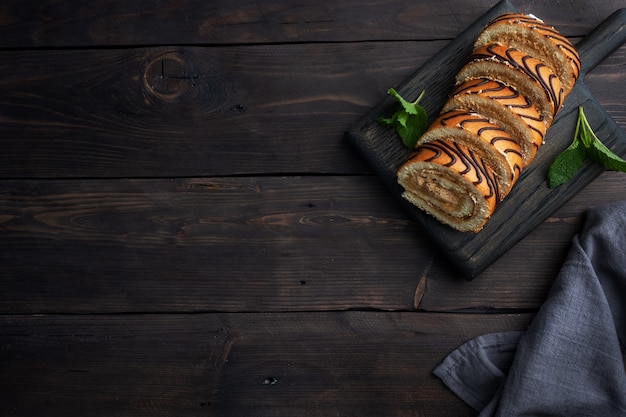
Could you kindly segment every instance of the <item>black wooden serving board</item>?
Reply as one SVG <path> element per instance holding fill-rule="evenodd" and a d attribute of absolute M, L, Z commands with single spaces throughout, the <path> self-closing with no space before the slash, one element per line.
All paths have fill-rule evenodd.
<path fill-rule="evenodd" d="M 396 171 L 409 152 L 403 145 L 393 129 L 381 125 L 375 120 L 381 116 L 389 116 L 397 106 L 395 99 L 388 97 L 361 119 L 347 132 L 347 136 L 389 189 L 400 201 L 411 217 L 422 225 L 424 230 L 468 279 L 474 278 L 595 178 L 604 171 L 600 166 L 589 163 L 568 183 L 556 189 L 550 189 L 547 184 L 547 172 L 550 164 L 558 154 L 570 144 L 574 134 L 578 108 L 582 105 L 592 128 L 608 147 L 620 155 L 626 153 L 626 135 L 593 97 L 584 84 L 584 75 L 626 41 L 626 9 L 619 9 L 576 45 L 582 61 L 580 77 L 546 135 L 544 144 L 531 164 L 525 169 L 509 195 L 497 208 L 483 230 L 478 233 L 459 232 L 439 222 L 401 198 L 402 188 L 396 183 Z M 488 22 L 503 12 L 519 10 L 508 1 L 501 1 L 476 21 L 397 88 L 401 95 L 412 100 L 423 90 L 427 91 L 421 103 L 429 115 L 437 115 L 452 90 L 456 74 L 472 51 L 474 40 Z"/>

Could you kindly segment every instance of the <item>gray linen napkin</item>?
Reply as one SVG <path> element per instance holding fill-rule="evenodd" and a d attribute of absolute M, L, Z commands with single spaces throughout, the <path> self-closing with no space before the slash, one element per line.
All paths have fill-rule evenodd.
<path fill-rule="evenodd" d="M 626 201 L 589 208 L 582 232 L 574 238 L 567 259 L 553 284 L 548 297 L 526 331 L 487 334 L 471 340 L 447 356 L 433 372 L 459 397 L 480 413 L 480 417 L 497 416 L 626 416 L 626 376 L 620 343 L 626 343 Z"/>

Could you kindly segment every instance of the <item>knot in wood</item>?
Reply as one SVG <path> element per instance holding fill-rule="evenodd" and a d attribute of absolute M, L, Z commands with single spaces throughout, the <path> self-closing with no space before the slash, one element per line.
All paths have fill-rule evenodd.
<path fill-rule="evenodd" d="M 147 64 L 145 68 L 143 80 L 146 91 L 164 101 L 175 101 L 193 89 L 196 82 L 193 68 L 178 51 L 167 51 L 152 58 Z"/>

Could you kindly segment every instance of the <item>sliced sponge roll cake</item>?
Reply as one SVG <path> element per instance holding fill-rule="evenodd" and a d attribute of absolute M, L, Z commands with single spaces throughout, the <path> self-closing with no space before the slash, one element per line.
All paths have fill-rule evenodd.
<path fill-rule="evenodd" d="M 576 51 L 567 39 L 532 15 L 505 13 L 489 23 L 475 41 L 472 53 L 456 75 L 455 86 L 439 114 L 418 140 L 415 148 L 397 171 L 397 182 L 404 188 L 402 197 L 433 217 L 459 231 L 476 232 L 481 230 L 501 201 L 508 195 L 520 176 L 521 170 L 532 162 L 543 143 L 546 132 L 579 76 L 580 60 Z"/>
<path fill-rule="evenodd" d="M 564 97 L 564 91 L 559 79 L 550 68 L 539 60 L 517 49 L 498 44 L 490 44 L 475 50 L 469 58 L 468 62 L 463 66 L 457 75 L 456 82 L 461 83 L 468 79 L 485 78 L 499 81 L 506 85 L 513 86 L 536 105 L 541 115 L 547 123 L 551 123 L 556 113 L 560 108 Z"/>
<path fill-rule="evenodd" d="M 446 140 L 454 143 L 458 143 L 470 149 L 489 165 L 494 171 L 500 185 L 498 189 L 500 199 L 505 197 L 519 176 L 523 165 L 521 149 L 516 140 L 508 133 L 499 126 L 491 122 L 482 115 L 461 110 L 453 110 L 442 114 L 433 122 L 418 141 L 418 146 L 437 140 Z"/>
<path fill-rule="evenodd" d="M 569 40 L 562 35 L 554 28 L 546 24 L 535 16 L 517 13 L 505 13 L 489 23 L 476 40 L 474 44 L 475 49 L 494 43 L 498 43 L 518 49 L 537 58 L 549 66 L 557 74 L 566 93 L 570 91 L 579 75 L 581 64 L 579 56 L 576 50 Z"/>
<path fill-rule="evenodd" d="M 417 207 L 429 213 L 439 221 L 463 232 L 477 232 L 482 229 L 500 200 L 500 193 L 496 175 L 490 165 L 475 152 L 461 144 L 442 139 L 433 141 L 418 147 L 412 157 L 399 168 L 397 176 L 399 182 L 405 190 L 401 196 Z"/>
<path fill-rule="evenodd" d="M 515 89 L 498 81 L 481 78 L 468 80 L 456 86 L 449 99 L 443 107 L 442 112 L 447 112 L 452 110 L 459 109 L 481 114 L 507 131 L 517 140 L 521 150 L 524 165 L 530 163 L 543 142 L 547 126 L 545 119 L 540 115 L 536 107 L 529 98 L 524 96 Z"/>

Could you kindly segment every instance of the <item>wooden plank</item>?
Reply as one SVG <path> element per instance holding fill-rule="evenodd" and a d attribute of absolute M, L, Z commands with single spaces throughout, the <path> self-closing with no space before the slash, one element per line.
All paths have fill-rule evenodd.
<path fill-rule="evenodd" d="M 333 414 L 367 416 L 394 415 L 471 416 L 475 414 L 431 374 L 432 370 L 449 352 L 474 336 L 490 332 L 525 329 L 532 315 L 479 315 L 416 313 L 345 312 L 339 313 L 265 314 L 4 316 L 0 317 L 0 398 L 4 411 L 13 417 L 62 416 L 224 416 L 325 416 Z"/>
<path fill-rule="evenodd" d="M 387 88 L 398 84 L 444 46 L 445 42 L 384 42 L 354 44 L 283 45 L 215 48 L 173 47 L 65 51 L 0 51 L 0 177 L 7 178 L 198 176 L 273 173 L 354 173 L 370 170 L 345 140 L 342 133 L 386 95 Z M 626 126 L 626 103 L 614 98 L 625 95 L 626 73 L 615 68 L 624 62 L 616 58 L 606 65 L 602 64 L 589 75 L 590 90 L 622 126 Z M 626 49 L 618 51 L 622 59 Z"/>
<path fill-rule="evenodd" d="M 626 96 L 626 79 L 622 79 L 618 82 L 615 82 L 624 76 L 623 65 L 626 61 L 626 45 L 617 50 L 589 73 L 585 77 L 584 82 L 588 89 L 601 104 L 607 113 L 624 129 L 626 129 L 626 112 L 623 112 L 620 103 L 623 103 L 622 97 Z"/>
<path fill-rule="evenodd" d="M 123 315 L 116 316 L 0 316 L 0 401 L 3 405 L 4 414 L 12 416 L 119 416 L 164 415 L 206 416 L 211 394 L 210 386 L 225 352 L 227 337 L 216 316 Z"/>
<path fill-rule="evenodd" d="M 415 228 L 398 209 L 374 177 L 255 177 L 194 179 L 77 181 L 0 181 L 0 309 L 4 312 L 249 311 L 321 310 L 356 308 L 411 309 L 416 276 L 415 266 L 407 267 L 407 262 L 421 246 L 428 252 L 428 243 L 412 240 Z"/>
<path fill-rule="evenodd" d="M 467 18 L 461 13 L 453 13 L 449 2 L 427 1 L 414 8 L 401 1 L 347 1 L 338 3 L 325 0 L 311 3 L 276 1 L 266 1 L 262 3 L 225 1 L 221 0 L 208 2 L 199 0 L 187 1 L 184 6 L 174 1 L 161 1 L 156 8 L 154 2 L 143 0 L 130 3 L 112 1 L 104 14 L 101 5 L 71 2 L 60 5 L 50 0 L 28 1 L 6 0 L 3 4 L 4 25 L 0 31 L 3 45 L 12 47 L 55 46 L 198 44 L 227 44 L 324 41 L 355 41 L 377 39 L 434 39 L 453 36 L 455 29 Z M 436 17 L 429 20 L 428 31 L 419 25 L 424 8 Z M 482 0 L 474 6 L 478 9 L 490 7 L 490 1 Z"/>
<path fill-rule="evenodd" d="M 218 48 L 171 47 L 92 50 L 12 51 L 0 52 L 0 156 L 0 177 L 103 177 L 192 176 L 264 173 L 288 173 L 363 172 L 366 168 L 343 138 L 343 133 L 371 104 L 383 97 L 388 87 L 397 83 L 441 46 L 441 42 L 426 43 L 388 43 L 246 46 Z"/>
<path fill-rule="evenodd" d="M 538 308 L 561 263 L 587 206 L 626 197 L 626 183 L 622 174 L 605 173 L 472 283 L 468 283 L 455 271 L 418 226 L 412 223 L 375 177 L 270 177 L 151 180 L 96 180 L 0 181 L 0 313 L 108 312 L 281 311 L 339 310 L 348 309 L 413 310 L 415 304 L 425 310 L 451 310 L 467 308 Z"/>
<path fill-rule="evenodd" d="M 145 0 L 129 2 L 87 3 L 77 1 L 60 3 L 50 0 L 4 0 L 2 6 L 2 18 L 0 22 L 0 47 L 46 47 L 183 44 L 231 44 L 256 43 L 385 40 L 427 40 L 453 38 L 475 19 L 493 5 L 494 1 L 482 0 L 473 2 L 465 7 L 459 7 L 459 2 L 428 0 L 413 5 L 400 0 L 378 1 L 369 0 L 334 2 L 326 0 L 309 3 L 268 1 L 258 4 L 246 2 L 190 0 L 184 3 L 168 0 L 156 3 Z M 539 5 L 529 0 L 515 2 L 519 7 L 554 23 L 566 35 L 582 36 L 614 10 L 624 6 L 623 1 L 615 0 L 595 4 L 549 3 Z"/>

